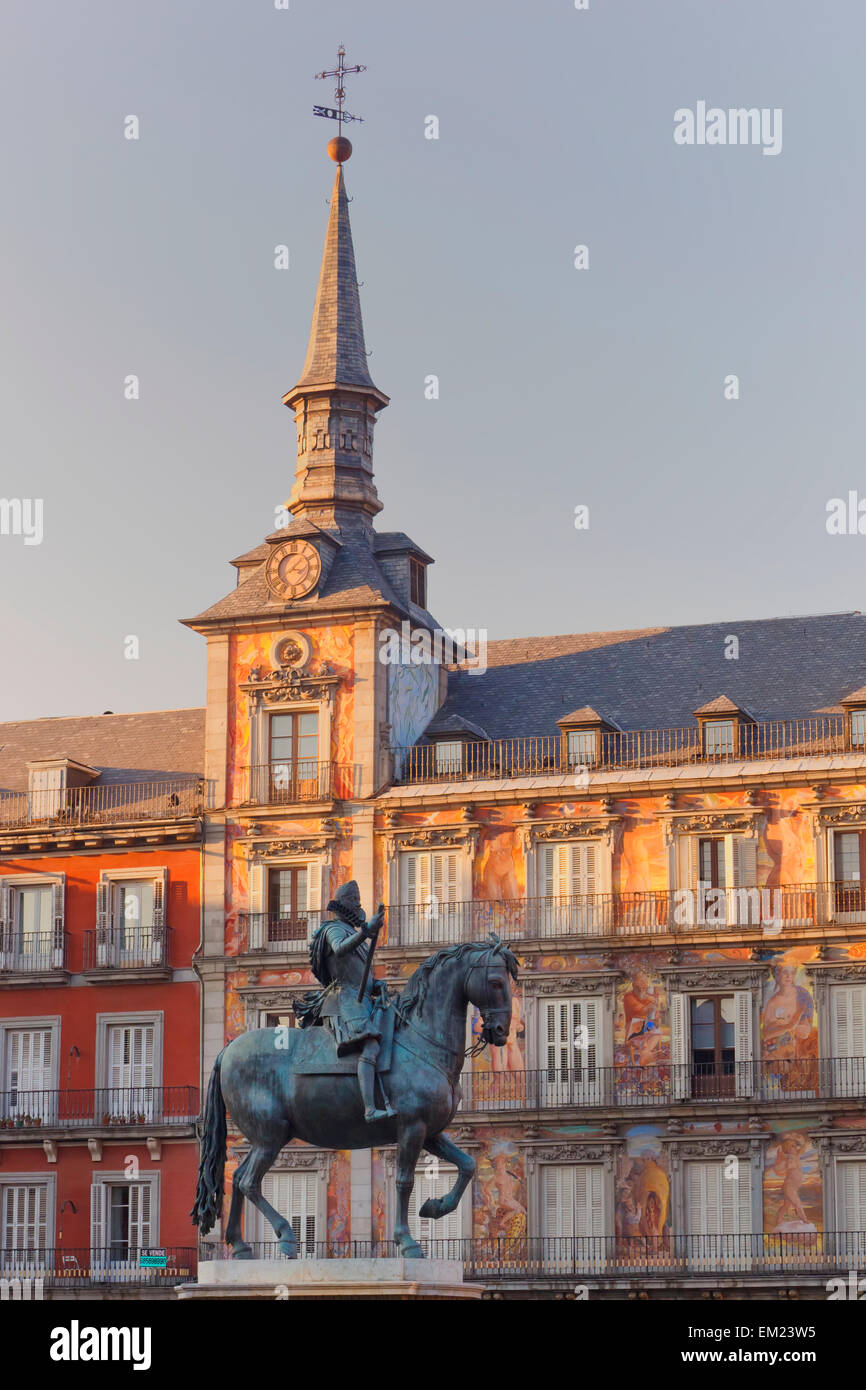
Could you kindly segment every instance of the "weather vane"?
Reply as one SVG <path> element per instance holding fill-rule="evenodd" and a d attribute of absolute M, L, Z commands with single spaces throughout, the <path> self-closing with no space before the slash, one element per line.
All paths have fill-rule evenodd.
<path fill-rule="evenodd" d="M 342 123 L 347 122 L 362 122 L 363 118 L 351 114 L 342 108 L 345 95 L 344 79 L 347 74 L 359 73 L 366 70 L 366 65 L 345 66 L 345 47 L 341 44 L 338 51 L 338 66 L 333 70 L 325 71 L 315 74 L 316 79 L 336 78 L 337 84 L 335 91 L 336 109 L 318 105 L 313 108 L 313 115 L 338 120 L 338 139 L 342 139 Z"/>

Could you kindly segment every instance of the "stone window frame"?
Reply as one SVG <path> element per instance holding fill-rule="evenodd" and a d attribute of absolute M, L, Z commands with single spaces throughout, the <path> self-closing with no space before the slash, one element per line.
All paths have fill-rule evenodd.
<path fill-rule="evenodd" d="M 540 889 L 543 881 L 540 850 L 555 844 L 576 844 L 591 840 L 599 846 L 597 894 L 611 894 L 613 890 L 613 867 L 618 838 L 624 817 L 604 813 L 599 816 L 571 819 L 531 819 L 520 828 L 526 868 L 526 887 L 525 894 L 527 901 L 543 899 Z"/>
<path fill-rule="evenodd" d="M 543 1169 L 548 1166 L 604 1165 L 603 1224 L 605 1237 L 612 1245 L 615 1234 L 616 1183 L 619 1157 L 625 1150 L 626 1137 L 604 1137 L 582 1141 L 537 1144 L 531 1142 L 523 1146 L 526 1176 L 527 1206 L 527 1234 L 529 1238 L 543 1238 Z"/>
<path fill-rule="evenodd" d="M 840 1130 L 814 1132 L 810 1134 L 819 1156 L 819 1164 L 822 1180 L 824 1232 L 837 1232 L 838 1197 L 837 1174 L 837 1163 L 851 1159 L 866 1162 L 866 1127 L 863 1131 Z M 823 1120 L 824 1126 L 832 1123 L 833 1116 L 824 1116 Z"/>
<path fill-rule="evenodd" d="M 752 1234 L 756 1236 L 763 1233 L 763 1178 L 767 1145 L 775 1136 L 768 1132 L 745 1134 L 741 1132 L 726 1135 L 682 1134 L 661 1137 L 661 1143 L 666 1154 L 671 1185 L 670 1202 L 671 1232 L 687 1237 L 691 1234 L 687 1229 L 687 1187 L 685 1165 L 689 1160 L 723 1162 L 732 1155 L 739 1159 L 748 1159 L 750 1167 Z"/>
<path fill-rule="evenodd" d="M 95 1021 L 94 1090 L 110 1090 L 108 1029 L 115 1026 L 140 1026 L 153 1025 L 153 1087 L 158 1090 L 163 1087 L 163 1075 L 165 1040 L 165 1017 L 163 1010 L 98 1012 Z"/>
<path fill-rule="evenodd" d="M 542 1052 L 541 1039 L 542 1010 L 539 1004 L 545 1000 L 592 998 L 602 1001 L 604 1026 L 599 1067 L 613 1067 L 614 1029 L 617 999 L 617 988 L 626 977 L 618 970 L 574 972 L 567 975 L 553 974 L 525 976 L 520 979 L 523 1001 L 525 1033 L 525 1068 L 529 1071 L 542 1071 L 546 1065 Z"/>

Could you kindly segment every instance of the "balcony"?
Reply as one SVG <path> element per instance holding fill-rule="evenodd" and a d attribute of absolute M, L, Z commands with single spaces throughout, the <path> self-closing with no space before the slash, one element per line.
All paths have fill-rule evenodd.
<path fill-rule="evenodd" d="M 242 804 L 263 807 L 275 807 L 303 804 L 329 804 L 338 799 L 351 799 L 359 794 L 360 770 L 357 766 L 324 761 L 299 759 L 293 762 L 277 762 L 249 767 L 245 771 L 245 796 Z"/>
<path fill-rule="evenodd" d="M 98 929 L 84 932 L 83 971 L 85 975 L 123 978 L 165 976 L 170 973 L 170 929 L 166 927 L 134 928 L 117 927 L 106 930 Z"/>
<path fill-rule="evenodd" d="M 866 1094 L 866 1058 L 826 1058 L 810 1059 L 758 1060 L 708 1066 L 698 1064 L 641 1066 L 622 1064 L 610 1067 L 576 1066 L 517 1071 L 463 1072 L 461 1112 L 486 1113 L 510 1110 L 527 1111 L 595 1107 L 657 1107 L 688 1101 L 713 1103 L 743 1099 L 765 1102 L 818 1099 L 862 1099 Z"/>
<path fill-rule="evenodd" d="M 474 940 L 494 929 L 504 940 L 596 938 L 621 938 L 672 935 L 683 938 L 698 932 L 753 930 L 772 938 L 787 928 L 809 928 L 832 923 L 866 922 L 866 888 L 851 884 L 811 884 L 769 888 L 670 890 L 485 901 L 441 902 L 433 899 L 423 904 L 393 905 L 387 909 L 388 946 L 435 946 Z"/>
<path fill-rule="evenodd" d="M 64 982 L 67 978 L 68 935 L 61 930 L 31 933 L 23 933 L 12 927 L 0 931 L 0 986 L 12 984 L 42 984 Z"/>
<path fill-rule="evenodd" d="M 86 1090 L 30 1090 L 18 1089 L 0 1093 L 0 1139 L 31 1139 L 46 1131 L 84 1129 L 90 1137 L 98 1130 L 123 1130 L 129 1139 L 135 1130 L 147 1125 L 149 1134 L 155 1127 L 193 1127 L 199 1113 L 199 1093 L 197 1087 L 185 1086 L 163 1087 L 115 1087 Z"/>
<path fill-rule="evenodd" d="M 35 829 L 50 830 L 119 825 L 130 822 L 171 820 L 199 816 L 205 807 L 205 784 L 201 778 L 176 778 L 156 781 L 142 781 L 42 790 L 30 793 L 0 792 L 0 830 Z"/>
<path fill-rule="evenodd" d="M 492 1283 L 503 1281 L 528 1282 L 571 1281 L 584 1276 L 616 1279 L 653 1276 L 661 1281 L 723 1275 L 782 1276 L 838 1274 L 847 1280 L 848 1270 L 861 1268 L 866 1257 L 866 1231 L 634 1236 L 558 1236 L 544 1237 L 421 1239 L 427 1258 L 461 1260 L 465 1278 Z M 301 1258 L 385 1258 L 400 1253 L 394 1241 L 373 1242 L 303 1241 Z M 253 1244 L 255 1258 L 281 1259 L 277 1242 Z M 201 1261 L 229 1258 L 226 1246 L 202 1246 L 199 1257 Z"/>
<path fill-rule="evenodd" d="M 322 911 L 315 910 L 292 916 L 276 913 L 239 913 L 238 918 L 238 954 L 253 952 L 306 952 L 310 940 L 323 919 Z"/>
<path fill-rule="evenodd" d="M 739 725 L 729 747 L 708 746 L 699 727 L 621 731 L 599 731 L 594 758 L 588 763 L 568 751 L 566 741 L 558 734 L 465 743 L 445 760 L 435 744 L 395 748 L 396 783 L 403 784 L 525 778 L 542 775 L 575 776 L 579 772 L 630 771 L 688 766 L 704 763 L 733 763 L 771 759 L 798 759 L 811 756 L 835 756 L 849 752 L 865 757 L 864 745 L 852 743 L 846 732 L 844 714 L 801 719 Z"/>
<path fill-rule="evenodd" d="M 195 1280 L 198 1254 L 193 1247 L 161 1247 L 157 1250 L 131 1250 L 122 1243 L 106 1248 L 0 1249 L 0 1278 L 12 1286 L 14 1298 L 14 1280 L 31 1281 L 30 1288 L 42 1281 L 41 1287 L 54 1290 L 89 1289 L 102 1284 L 133 1286 L 142 1290 L 173 1286 Z"/>

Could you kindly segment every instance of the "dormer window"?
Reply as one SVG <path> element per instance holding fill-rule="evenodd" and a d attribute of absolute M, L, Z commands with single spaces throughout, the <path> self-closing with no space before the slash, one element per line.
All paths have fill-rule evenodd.
<path fill-rule="evenodd" d="M 852 748 L 866 748 L 866 687 L 861 687 L 843 698 L 841 704 L 844 713 L 848 746 Z"/>
<path fill-rule="evenodd" d="M 693 711 L 699 725 L 700 741 L 700 756 L 707 760 L 720 760 L 736 756 L 751 746 L 747 741 L 747 731 L 754 723 L 752 717 L 726 696 L 722 695 Z"/>
<path fill-rule="evenodd" d="M 409 558 L 410 601 L 419 608 L 426 609 L 427 598 L 426 593 L 426 567 L 422 561 L 413 556 Z"/>
<path fill-rule="evenodd" d="M 99 776 L 98 770 L 65 757 L 59 757 L 34 761 L 27 764 L 28 776 L 28 801 L 29 819 L 35 821 L 53 819 L 82 804 L 82 799 L 87 796 L 84 789 Z"/>
<path fill-rule="evenodd" d="M 443 742 L 438 740 L 435 744 L 435 769 L 437 776 L 445 776 L 459 773 L 463 766 L 463 753 L 464 745 L 462 741 Z"/>
<path fill-rule="evenodd" d="M 850 739 L 852 747 L 860 748 L 866 746 L 866 710 L 858 710 L 852 712 L 850 718 L 851 735 Z"/>
<path fill-rule="evenodd" d="M 615 733 L 615 727 L 590 706 L 583 706 L 557 721 L 562 737 L 562 752 L 565 768 L 570 771 L 590 768 L 602 761 L 606 737 Z"/>
<path fill-rule="evenodd" d="M 598 758 L 598 731 L 594 729 L 570 730 L 566 736 L 566 743 L 567 759 L 569 768 L 592 765 Z"/>

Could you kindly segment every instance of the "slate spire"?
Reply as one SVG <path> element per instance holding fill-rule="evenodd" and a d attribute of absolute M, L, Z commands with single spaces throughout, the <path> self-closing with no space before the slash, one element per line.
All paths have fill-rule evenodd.
<path fill-rule="evenodd" d="M 373 482 L 372 441 L 376 412 L 388 403 L 388 398 L 373 383 L 368 368 L 347 196 L 342 166 L 348 141 L 334 142 L 333 158 L 339 154 L 306 358 L 298 384 L 282 398 L 294 411 L 298 432 L 298 460 L 294 484 L 288 505 L 290 511 L 327 528 L 366 523 L 382 508 Z"/>

